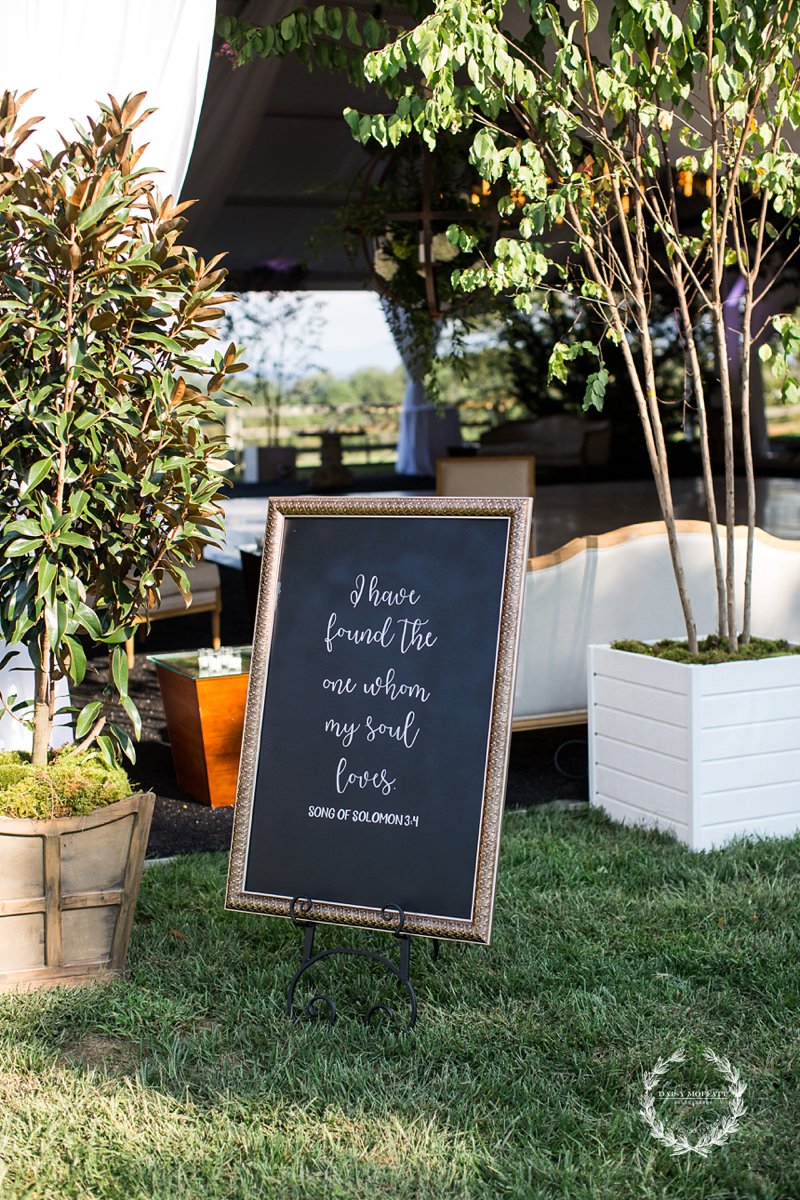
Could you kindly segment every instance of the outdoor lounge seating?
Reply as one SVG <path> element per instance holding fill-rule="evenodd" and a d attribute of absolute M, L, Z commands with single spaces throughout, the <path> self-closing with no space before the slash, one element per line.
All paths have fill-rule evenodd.
<path fill-rule="evenodd" d="M 515 456 L 498 456 L 488 456 L 439 458 L 436 463 L 436 495 L 441 496 L 464 497 L 492 497 L 505 496 L 534 498 L 535 484 L 535 460 L 531 455 Z M 531 522 L 530 553 L 535 555 L 535 521 Z"/>
<path fill-rule="evenodd" d="M 587 716 L 587 646 L 623 639 L 652 640 L 686 635 L 663 522 L 649 522 L 574 540 L 550 554 L 528 560 L 514 706 L 514 729 L 586 722 Z M 755 635 L 800 642 L 800 541 L 783 540 L 758 530 L 754 550 L 754 581 L 752 628 Z M 716 629 L 716 600 L 710 527 L 704 521 L 678 521 L 679 540 L 699 633 L 702 637 Z M 736 571 L 740 585 L 744 574 L 746 527 L 736 527 Z"/>
<path fill-rule="evenodd" d="M 534 455 L 538 471 L 549 469 L 580 469 L 585 477 L 592 470 L 604 470 L 608 462 L 611 439 L 611 422 L 606 420 L 591 420 L 566 413 L 559 413 L 532 420 L 519 420 L 503 422 L 484 433 L 480 439 L 479 454 L 504 455 Z"/>
<path fill-rule="evenodd" d="M 220 573 L 216 564 L 202 560 L 188 571 L 192 597 L 188 606 L 176 583 L 166 575 L 162 582 L 160 603 L 141 617 L 142 628 L 146 628 L 146 622 L 204 612 L 211 612 L 211 643 L 216 650 L 221 646 L 220 625 L 220 615 L 222 610 Z M 134 665 L 134 638 L 126 640 L 126 651 L 129 668 Z"/>

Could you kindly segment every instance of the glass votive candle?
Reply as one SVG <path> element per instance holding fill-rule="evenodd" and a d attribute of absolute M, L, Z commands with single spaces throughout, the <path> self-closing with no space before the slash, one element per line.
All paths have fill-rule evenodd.
<path fill-rule="evenodd" d="M 241 656 L 237 651 L 230 647 L 223 647 L 220 651 L 221 670 L 233 673 L 241 671 Z"/>

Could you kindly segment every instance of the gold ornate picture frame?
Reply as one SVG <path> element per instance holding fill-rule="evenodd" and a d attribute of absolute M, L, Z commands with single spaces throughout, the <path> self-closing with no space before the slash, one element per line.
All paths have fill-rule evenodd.
<path fill-rule="evenodd" d="M 270 499 L 246 711 L 226 900 L 227 908 L 290 917 L 298 904 L 305 920 L 382 929 L 399 908 L 407 933 L 485 943 L 490 939 L 511 727 L 516 659 L 530 523 L 529 499 L 385 498 L 301 498 Z M 307 885 L 306 874 L 317 883 L 318 896 Z"/>

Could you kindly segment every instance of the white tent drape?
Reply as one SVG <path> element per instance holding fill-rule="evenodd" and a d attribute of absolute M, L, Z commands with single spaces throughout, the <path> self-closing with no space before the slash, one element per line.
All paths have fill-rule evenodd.
<path fill-rule="evenodd" d="M 0 87 L 22 92 L 37 89 L 24 108 L 25 118 L 41 114 L 44 118 L 27 144 L 54 149 L 60 147 L 58 132 L 70 132 L 73 118 L 82 123 L 110 93 L 119 101 L 127 95 L 147 91 L 146 106 L 158 108 L 140 129 L 140 138 L 150 144 L 140 164 L 160 172 L 156 180 L 162 195 L 178 195 L 187 169 L 204 93 L 215 20 L 215 0 L 20 0 L 3 6 L 2 37 L 0 41 Z"/>
<path fill-rule="evenodd" d="M 146 106 L 158 109 L 140 128 L 142 141 L 150 143 L 140 165 L 153 170 L 160 193 L 178 196 L 188 165 L 202 103 L 215 21 L 215 0 L 68 0 L 18 0 L 3 6 L 2 37 L 0 41 L 0 87 L 21 92 L 37 89 L 23 110 L 25 119 L 38 115 L 45 117 L 26 144 L 32 154 L 38 145 L 52 150 L 60 147 L 59 132 L 71 133 L 73 118 L 82 124 L 110 94 L 120 101 L 130 94 L 147 91 Z M 0 672 L 0 693 L 25 699 L 33 696 L 33 672 L 27 652 L 15 648 L 15 657 Z M 17 721 L 3 713 L 0 717 L 0 749 L 30 749 L 30 735 Z M 54 730 L 54 746 L 72 740 L 69 726 Z M 59 686 L 59 703 L 69 702 L 67 689 Z M 0 641 L 0 661 L 10 648 Z"/>
<path fill-rule="evenodd" d="M 429 364 L 421 361 L 413 342 L 413 331 L 403 319 L 402 311 L 395 309 L 390 312 L 387 301 L 381 300 L 387 322 L 407 376 L 407 381 L 399 422 L 396 472 L 403 475 L 424 476 L 435 475 L 437 458 L 447 456 L 449 448 L 461 442 L 458 414 L 456 408 L 446 408 L 440 413 L 433 404 L 427 402 L 424 380 Z"/>
<path fill-rule="evenodd" d="M 451 448 L 462 444 L 457 408 L 448 407 L 439 412 L 431 403 L 417 404 L 414 399 L 420 386 L 419 381 L 409 377 L 399 421 L 399 429 L 396 470 L 398 474 L 417 476 L 434 476 L 436 472 L 436 459 L 447 456 Z"/>

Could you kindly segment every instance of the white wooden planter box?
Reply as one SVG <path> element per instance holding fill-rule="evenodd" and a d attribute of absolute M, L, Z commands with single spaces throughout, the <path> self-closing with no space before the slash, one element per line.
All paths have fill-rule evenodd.
<path fill-rule="evenodd" d="M 680 664 L 593 645 L 589 649 L 589 762 L 591 803 L 622 822 L 670 831 L 694 850 L 712 849 L 742 835 L 786 836 L 800 830 L 800 656 L 706 666 Z"/>

